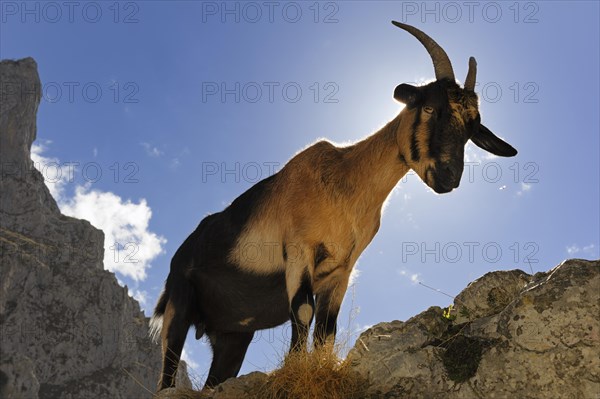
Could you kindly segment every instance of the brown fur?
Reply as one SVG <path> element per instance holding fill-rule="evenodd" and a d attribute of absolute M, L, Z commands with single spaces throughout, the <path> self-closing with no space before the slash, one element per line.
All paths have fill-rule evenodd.
<path fill-rule="evenodd" d="M 250 246 L 266 248 L 265 243 L 285 243 L 288 252 L 287 265 L 278 251 L 275 258 L 265 250 L 260 257 L 253 258 L 236 256 L 239 266 L 256 273 L 270 273 L 284 265 L 287 277 L 288 293 L 291 299 L 297 290 L 302 272 L 306 268 L 313 281 L 313 290 L 315 294 L 336 288 L 335 305 L 339 306 L 345 292 L 349 276 L 358 257 L 370 242 L 378 230 L 382 206 L 390 191 L 408 170 L 408 166 L 399 160 L 400 152 L 398 142 L 402 142 L 406 133 L 402 120 L 411 116 L 403 113 L 375 134 L 351 146 L 340 148 L 326 141 L 320 141 L 294 156 L 279 173 L 270 196 L 262 203 L 261 208 L 250 220 L 233 253 L 244 253 L 243 248 Z M 324 239 L 328 257 L 314 269 L 314 250 Z"/>
<path fill-rule="evenodd" d="M 290 300 L 297 291 L 304 270 L 311 276 L 314 294 L 336 290 L 330 308 L 340 307 L 346 289 L 350 274 L 359 256 L 371 241 L 379 227 L 382 207 L 390 192 L 411 167 L 428 184 L 433 183 L 425 171 L 435 167 L 437 160 L 448 161 L 454 154 L 444 150 L 439 160 L 428 156 L 429 140 L 428 122 L 432 115 L 418 107 L 404 109 L 397 117 L 371 136 L 348 147 L 338 147 L 327 141 L 319 141 L 294 156 L 278 174 L 270 195 L 250 220 L 229 257 L 236 260 L 241 268 L 259 274 L 268 274 L 283 268 L 286 272 L 287 289 Z M 451 113 L 450 123 L 460 131 L 464 131 L 465 119 L 477 117 L 477 96 L 459 88 L 449 94 Z M 417 138 L 421 154 L 419 162 L 410 166 L 401 159 L 409 159 L 410 136 L 417 111 L 420 112 L 420 122 L 417 128 Z M 313 263 L 315 248 L 324 241 L 328 258 L 318 266 Z M 257 256 L 242 256 L 248 247 L 260 248 L 262 252 Z M 288 251 L 287 262 L 283 257 L 281 248 L 285 245 Z M 462 151 L 466 138 L 458 137 Z"/>

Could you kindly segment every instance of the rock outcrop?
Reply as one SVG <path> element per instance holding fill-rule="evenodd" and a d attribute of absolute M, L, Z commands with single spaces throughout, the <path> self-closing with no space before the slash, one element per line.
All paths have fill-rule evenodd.
<path fill-rule="evenodd" d="M 135 300 L 128 296 L 127 289 L 119 286 L 114 275 L 103 269 L 104 234 L 87 222 L 62 215 L 30 158 L 30 148 L 36 137 L 36 113 L 40 100 L 40 82 L 35 61 L 30 58 L 18 61 L 1 61 L 0 66 L 0 263 L 0 398 L 140 398 L 152 396 L 147 389 L 154 390 L 160 367 L 160 349 L 147 338 L 147 320 Z"/>
<path fill-rule="evenodd" d="M 550 398 L 600 398 L 600 261 L 568 260 L 546 273 L 538 273 L 532 276 L 518 270 L 491 272 L 473 282 L 455 298 L 454 307 L 456 314 L 446 313 L 440 307 L 433 307 L 405 322 L 380 323 L 362 334 L 348 356 L 355 370 L 369 379 L 372 398 Z"/>

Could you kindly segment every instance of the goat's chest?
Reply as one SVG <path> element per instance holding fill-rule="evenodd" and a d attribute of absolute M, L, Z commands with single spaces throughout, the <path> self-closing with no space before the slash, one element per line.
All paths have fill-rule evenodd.
<path fill-rule="evenodd" d="M 379 228 L 379 213 L 375 213 L 362 217 L 355 217 L 339 218 L 340 222 L 325 235 L 328 239 L 317 245 L 314 251 L 314 268 L 312 274 L 315 291 L 318 292 L 321 287 L 326 287 L 337 282 L 344 281 L 348 279 L 356 262 L 364 250 L 369 244 Z"/>

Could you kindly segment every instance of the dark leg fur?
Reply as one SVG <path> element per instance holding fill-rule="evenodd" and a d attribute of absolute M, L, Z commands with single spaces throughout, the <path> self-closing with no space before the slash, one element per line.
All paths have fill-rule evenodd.
<path fill-rule="evenodd" d="M 234 333 L 221 333 L 209 334 L 210 339 L 213 350 L 213 359 L 205 387 L 212 388 L 232 377 L 236 377 L 240 369 L 248 347 L 253 337 L 254 332 L 238 332 Z"/>
<path fill-rule="evenodd" d="M 328 338 L 333 342 L 334 341 L 337 329 L 337 319 L 340 306 L 334 306 L 332 310 L 331 297 L 330 293 L 317 295 L 317 307 L 314 334 L 314 347 L 323 346 Z"/>
<path fill-rule="evenodd" d="M 313 317 L 315 305 L 310 277 L 306 274 L 302 279 L 300 286 L 293 298 L 291 304 L 291 312 L 290 316 L 292 328 L 292 335 L 290 351 L 306 350 L 306 344 L 309 330 Z"/>

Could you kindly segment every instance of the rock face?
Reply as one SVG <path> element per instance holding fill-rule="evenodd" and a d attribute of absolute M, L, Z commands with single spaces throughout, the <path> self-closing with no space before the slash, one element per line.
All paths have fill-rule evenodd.
<path fill-rule="evenodd" d="M 370 390 L 373 398 L 595 398 L 600 396 L 600 261 L 569 260 L 549 271 L 531 276 L 519 270 L 488 273 L 472 283 L 455 298 L 456 319 L 448 320 L 441 308 L 433 307 L 405 322 L 396 321 L 378 324 L 361 335 L 348 357 L 356 371 L 369 378 L 371 385 Z"/>
<path fill-rule="evenodd" d="M 150 397 L 155 387 L 160 368 L 160 349 L 147 338 L 147 321 L 137 302 L 128 296 L 127 289 L 119 286 L 114 275 L 102 268 L 104 234 L 87 222 L 62 215 L 30 158 L 30 148 L 36 136 L 36 113 L 40 100 L 40 84 L 35 61 L 30 58 L 18 61 L 1 61 L 0 66 L 0 252 L 0 324 L 1 328 L 0 355 L 0 398 L 135 398 Z"/>

